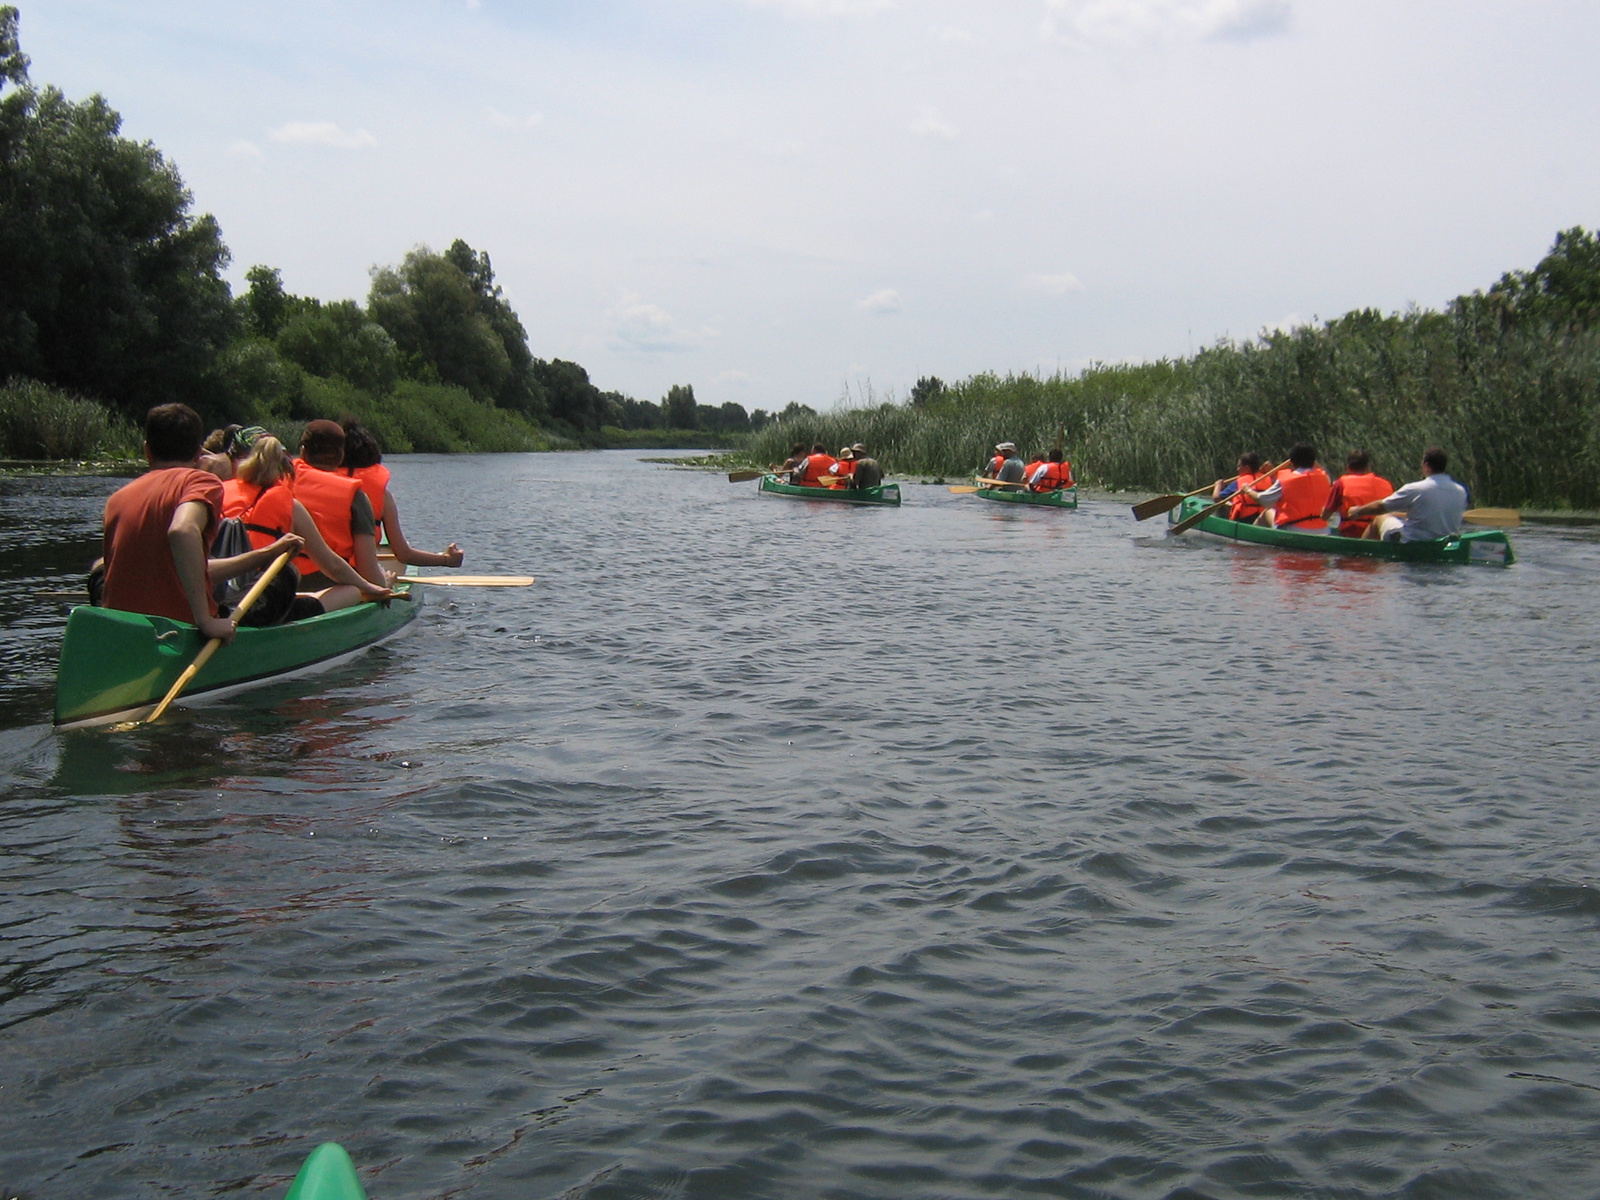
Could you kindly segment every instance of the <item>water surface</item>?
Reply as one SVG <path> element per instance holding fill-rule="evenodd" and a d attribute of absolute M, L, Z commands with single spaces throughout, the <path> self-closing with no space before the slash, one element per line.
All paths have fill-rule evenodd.
<path fill-rule="evenodd" d="M 20 1197 L 279 1196 L 304 1153 L 326 1138 L 350 1148 L 374 1197 L 1574 1197 L 1600 1194 L 1600 896 L 1594 885 L 1600 543 L 1587 531 L 1523 528 L 1514 569 L 1411 566 L 1164 541 L 1109 499 L 1070 513 L 1020 509 L 912 485 L 899 511 L 759 498 L 749 485 L 606 454 L 395 459 L 395 488 L 413 542 L 466 545 L 468 571 L 535 574 L 534 589 L 433 592 L 410 634 L 348 665 L 126 733 L 49 731 L 53 663 L 65 609 L 34 594 L 66 585 L 94 551 L 107 479 L 0 482 L 4 638 L 0 698 L 0 1186 Z"/>

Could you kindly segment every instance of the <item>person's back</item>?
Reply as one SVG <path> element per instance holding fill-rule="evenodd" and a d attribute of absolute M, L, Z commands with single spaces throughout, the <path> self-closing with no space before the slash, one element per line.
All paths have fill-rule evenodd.
<path fill-rule="evenodd" d="M 172 523 L 180 507 L 188 503 L 204 504 L 210 511 L 201 536 L 207 548 L 216 534 L 222 506 L 222 483 L 214 474 L 183 465 L 160 465 L 116 491 L 105 503 L 103 536 L 104 584 L 102 603 L 109 608 L 195 623 L 196 619 L 175 564 L 169 536 Z M 214 601 L 207 616 L 217 616 Z M 204 588 L 210 596 L 209 578 Z"/>
<path fill-rule="evenodd" d="M 1425 478 L 1405 485 L 1389 496 L 1361 507 L 1373 512 L 1377 518 L 1365 536 L 1407 542 L 1434 540 L 1459 536 L 1468 499 L 1466 489 L 1446 473 L 1447 457 L 1442 449 L 1433 446 L 1424 453 L 1422 465 Z"/>
<path fill-rule="evenodd" d="M 302 438 L 301 455 L 294 463 L 293 496 L 305 507 L 331 550 L 371 583 L 384 587 L 389 582 L 376 559 L 376 515 L 359 480 L 340 474 L 345 436 L 342 427 L 333 421 L 317 420 L 308 423 Z M 294 562 L 308 588 L 318 588 L 332 582 L 309 556 L 303 555 Z"/>
<path fill-rule="evenodd" d="M 1021 484 L 1024 478 L 1024 465 L 1020 457 L 1014 452 L 1007 457 L 994 477 L 999 482 L 1005 484 Z"/>
<path fill-rule="evenodd" d="M 1069 464 L 1063 459 L 1062 452 L 1058 449 L 1050 452 L 1049 456 L 1034 469 L 1027 472 L 1027 480 L 1031 489 L 1036 492 L 1049 492 L 1072 486 L 1073 481 Z"/>
<path fill-rule="evenodd" d="M 874 459 L 870 457 L 856 459 L 851 486 L 856 489 L 874 488 L 880 486 L 883 481 L 883 474 L 880 464 Z"/>
<path fill-rule="evenodd" d="M 822 487 L 821 476 L 832 474 L 834 461 L 821 444 L 814 444 L 811 452 L 792 479 L 793 483 L 801 486 Z"/>
<path fill-rule="evenodd" d="M 1239 492 L 1263 507 L 1258 523 L 1270 523 L 1277 528 L 1303 532 L 1326 532 L 1327 524 L 1323 512 L 1332 485 L 1325 471 L 1316 465 L 1316 450 L 1311 444 L 1301 442 L 1290 449 L 1290 466 L 1279 471 L 1276 479 L 1267 488 L 1259 489 L 1242 483 Z"/>
<path fill-rule="evenodd" d="M 1334 481 L 1324 507 L 1324 517 L 1338 512 L 1340 519 L 1338 532 L 1342 537 L 1363 537 L 1371 518 L 1351 517 L 1351 509 L 1388 497 L 1395 490 L 1391 482 L 1371 472 L 1369 456 L 1365 451 L 1357 450 L 1348 455 L 1346 472 Z"/>

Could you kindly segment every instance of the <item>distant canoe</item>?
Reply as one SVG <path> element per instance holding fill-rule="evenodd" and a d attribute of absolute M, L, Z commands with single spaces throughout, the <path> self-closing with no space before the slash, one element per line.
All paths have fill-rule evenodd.
<path fill-rule="evenodd" d="M 206 642 L 194 626 L 164 618 L 81 605 L 70 612 L 58 668 L 54 724 L 58 726 L 96 725 L 137 718 L 160 700 Z M 397 599 L 388 605 L 366 603 L 285 625 L 241 628 L 232 643 L 219 649 L 176 702 L 186 706 L 298 673 L 329 667 L 394 635 L 414 619 L 421 599 Z"/>
<path fill-rule="evenodd" d="M 1199 522 L 1192 530 L 1213 538 L 1239 543 L 1252 543 L 1284 549 L 1374 558 L 1392 561 L 1510 566 L 1516 559 L 1508 537 L 1501 530 L 1477 530 L 1454 537 L 1427 541 L 1397 542 L 1342 537 L 1335 533 L 1317 533 L 1265 527 L 1212 515 Z M 1209 498 L 1188 498 L 1168 515 L 1173 525 L 1216 503 Z"/>
<path fill-rule="evenodd" d="M 1077 487 L 1065 488 L 1047 492 L 1036 492 L 1029 490 L 1016 491 L 989 487 L 979 487 L 974 494 L 981 499 L 1007 503 L 1073 510 L 1078 508 Z"/>
<path fill-rule="evenodd" d="M 781 482 L 775 474 L 766 474 L 762 478 L 759 490 L 766 494 L 820 501 L 830 501 L 858 505 L 899 506 L 901 502 L 899 485 L 890 483 L 864 489 L 814 487 L 793 485 Z"/>

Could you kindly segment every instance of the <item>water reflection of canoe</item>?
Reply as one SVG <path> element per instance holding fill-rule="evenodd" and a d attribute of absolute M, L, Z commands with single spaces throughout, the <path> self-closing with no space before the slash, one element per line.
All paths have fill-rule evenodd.
<path fill-rule="evenodd" d="M 1078 509 L 1077 488 L 1064 488 L 1042 493 L 1029 490 L 1014 491 L 1000 488 L 980 487 L 974 494 L 981 499 L 1010 503 L 1066 509 Z"/>
<path fill-rule="evenodd" d="M 762 478 L 759 490 L 763 493 L 814 500 L 831 501 L 861 505 L 900 506 L 901 498 L 898 484 L 889 483 L 869 488 L 832 488 L 801 486 L 783 483 L 774 474 L 766 474 Z"/>
<path fill-rule="evenodd" d="M 1476 530 L 1453 538 L 1407 543 L 1348 538 L 1332 533 L 1303 532 L 1264 527 L 1212 515 L 1191 528 L 1196 532 L 1227 541 L 1255 543 L 1286 549 L 1375 558 L 1394 561 L 1509 566 L 1516 560 L 1509 541 L 1503 530 Z M 1209 498 L 1188 498 L 1168 516 L 1171 523 L 1178 523 L 1214 503 Z"/>
<path fill-rule="evenodd" d="M 366 1200 L 366 1195 L 352 1162 L 347 1153 L 339 1144 L 330 1142 L 319 1146 L 310 1153 L 295 1178 L 284 1200 Z"/>
<path fill-rule="evenodd" d="M 194 626 L 167 619 L 83 605 L 71 610 L 57 673 L 55 724 L 59 726 L 95 725 L 139 717 L 161 699 L 205 643 Z M 241 629 L 233 643 L 220 649 L 187 687 L 178 704 L 215 699 L 253 685 L 332 666 L 397 633 L 416 616 L 419 599 L 395 600 L 386 607 L 370 602 L 287 625 Z"/>

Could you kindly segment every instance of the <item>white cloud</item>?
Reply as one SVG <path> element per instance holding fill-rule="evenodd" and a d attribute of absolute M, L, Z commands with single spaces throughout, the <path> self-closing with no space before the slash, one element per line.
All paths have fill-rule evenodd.
<path fill-rule="evenodd" d="M 917 119 L 909 127 L 911 132 L 920 136 L 934 137 L 946 140 L 953 140 L 959 136 L 959 130 L 941 117 L 935 109 L 924 107 Z"/>
<path fill-rule="evenodd" d="M 1073 273 L 1047 274 L 1036 274 L 1026 276 L 1022 285 L 1029 290 L 1050 295 L 1059 295 L 1084 290 L 1084 285 Z"/>
<path fill-rule="evenodd" d="M 227 149 L 227 153 L 233 157 L 258 161 L 264 161 L 265 156 L 257 145 L 249 141 L 240 140 L 231 143 Z"/>
<path fill-rule="evenodd" d="M 857 301 L 856 306 L 865 311 L 881 314 L 897 313 L 903 309 L 902 301 L 898 292 L 892 289 L 881 289 Z"/>
<path fill-rule="evenodd" d="M 848 16 L 866 15 L 894 8 L 894 0 L 739 0 L 750 7 L 775 9 L 790 15 L 808 17 Z"/>
<path fill-rule="evenodd" d="M 968 43 L 972 41 L 972 35 L 966 30 L 952 26 L 930 28 L 930 34 L 937 40 L 946 44 Z"/>
<path fill-rule="evenodd" d="M 520 117 L 516 117 L 505 114 L 493 108 L 487 108 L 486 116 L 490 124 L 501 129 L 532 129 L 542 124 L 544 119 L 542 113 L 533 113 Z"/>
<path fill-rule="evenodd" d="M 1123 45 L 1156 42 L 1222 40 L 1248 40 L 1284 32 L 1291 16 L 1291 0 L 1046 0 L 1045 31 L 1051 36 L 1074 42 L 1097 42 Z"/>
<path fill-rule="evenodd" d="M 1309 323 L 1297 313 L 1292 312 L 1266 325 L 1263 330 L 1264 333 L 1292 333 L 1295 329 L 1307 326 Z"/>
<path fill-rule="evenodd" d="M 696 331 L 678 325 L 669 314 L 655 304 L 643 301 L 637 294 L 627 293 L 606 313 L 611 326 L 611 344 L 613 349 L 654 353 L 687 351 L 700 347 L 708 340 L 718 336 L 718 331 L 709 327 Z"/>
<path fill-rule="evenodd" d="M 972 214 L 971 220 L 975 223 L 982 224 L 992 222 L 995 216 L 993 210 L 989 209 L 985 209 Z"/>
<path fill-rule="evenodd" d="M 376 146 L 377 140 L 365 129 L 346 132 L 333 122 L 290 122 L 275 130 L 268 136 L 275 142 L 293 144 L 319 145 L 345 149 L 357 149 Z"/>
<path fill-rule="evenodd" d="M 728 369 L 715 376 L 713 381 L 717 383 L 743 383 L 752 381 L 754 377 L 746 371 L 735 369 Z"/>

